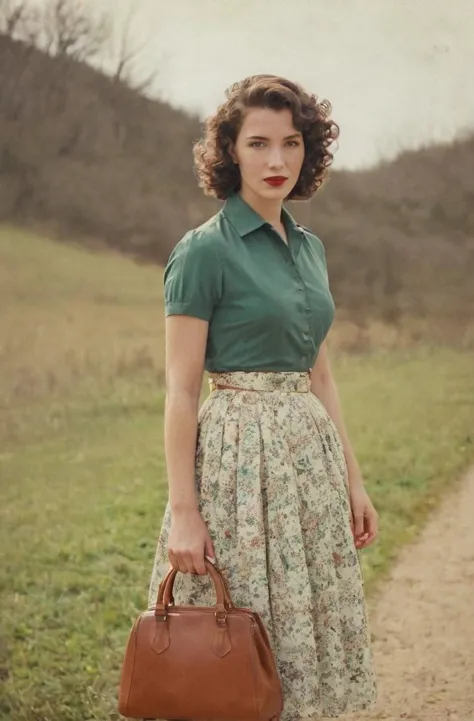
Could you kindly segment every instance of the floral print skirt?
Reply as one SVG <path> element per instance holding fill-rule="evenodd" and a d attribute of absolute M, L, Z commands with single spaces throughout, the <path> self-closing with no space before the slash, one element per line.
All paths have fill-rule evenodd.
<path fill-rule="evenodd" d="M 351 530 L 347 472 L 342 445 L 336 426 L 317 397 L 311 392 L 309 372 L 241 372 L 211 373 L 209 380 L 212 391 L 200 409 L 196 455 L 196 484 L 200 509 L 213 542 L 217 564 L 227 580 L 234 605 L 246 607 L 258 612 L 267 628 L 283 689 L 284 705 L 281 721 L 328 718 L 373 706 L 377 693 L 360 561 Z M 173 593 L 176 604 L 214 605 L 216 597 L 210 576 L 177 573 Z M 155 604 L 159 583 L 170 567 L 167 548 L 171 514 L 168 502 L 163 518 L 149 590 L 149 605 Z"/>

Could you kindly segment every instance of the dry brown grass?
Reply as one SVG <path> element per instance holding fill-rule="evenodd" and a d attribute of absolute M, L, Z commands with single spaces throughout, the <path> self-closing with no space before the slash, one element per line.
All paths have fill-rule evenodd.
<path fill-rule="evenodd" d="M 474 348 L 474 322 L 468 323 L 457 323 L 452 317 L 440 318 L 418 318 L 411 316 L 401 317 L 397 325 L 386 323 L 376 318 L 364 318 L 359 324 L 349 318 L 344 318 L 342 312 L 340 316 L 335 322 L 330 335 L 329 342 L 332 349 L 342 352 L 355 353 L 411 349 L 424 345 L 435 345 L 455 347 L 463 350 Z"/>
<path fill-rule="evenodd" d="M 139 266 L 117 254 L 109 253 L 105 256 L 59 244 L 11 229 L 3 229 L 0 234 L 0 282 L 4 299 L 0 322 L 0 396 L 2 405 L 71 393 L 78 386 L 86 384 L 104 387 L 125 376 L 152 375 L 161 383 L 163 371 L 162 269 L 152 266 Z"/>

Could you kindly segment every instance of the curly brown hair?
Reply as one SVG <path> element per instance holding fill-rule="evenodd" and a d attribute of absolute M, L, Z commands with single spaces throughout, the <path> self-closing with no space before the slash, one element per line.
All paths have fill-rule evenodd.
<path fill-rule="evenodd" d="M 310 198 L 325 180 L 334 156 L 329 149 L 332 143 L 339 135 L 339 126 L 329 118 L 332 108 L 328 100 L 319 101 L 316 95 L 307 93 L 300 85 L 279 76 L 261 74 L 250 76 L 230 86 L 225 93 L 227 100 L 219 106 L 216 112 L 206 120 L 204 137 L 193 145 L 195 171 L 200 185 L 206 194 L 223 200 L 240 189 L 241 180 L 239 167 L 234 163 L 231 152 L 242 126 L 246 108 L 261 107 L 277 110 L 290 109 L 295 129 L 302 133 L 305 147 L 305 156 L 298 181 L 288 196 L 287 200 L 302 200 Z"/>

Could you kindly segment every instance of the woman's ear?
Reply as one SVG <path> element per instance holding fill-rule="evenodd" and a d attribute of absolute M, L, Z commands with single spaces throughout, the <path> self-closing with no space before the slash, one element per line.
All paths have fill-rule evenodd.
<path fill-rule="evenodd" d="M 235 150 L 234 145 L 231 143 L 228 148 L 228 151 L 234 163 L 234 164 L 238 165 L 238 159 Z"/>

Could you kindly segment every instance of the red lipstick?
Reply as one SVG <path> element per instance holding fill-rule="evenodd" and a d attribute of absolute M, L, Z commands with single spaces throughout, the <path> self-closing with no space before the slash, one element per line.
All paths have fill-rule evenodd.
<path fill-rule="evenodd" d="M 283 176 L 273 176 L 265 178 L 265 182 L 270 185 L 276 187 L 278 187 L 282 185 L 286 182 L 287 178 Z"/>

